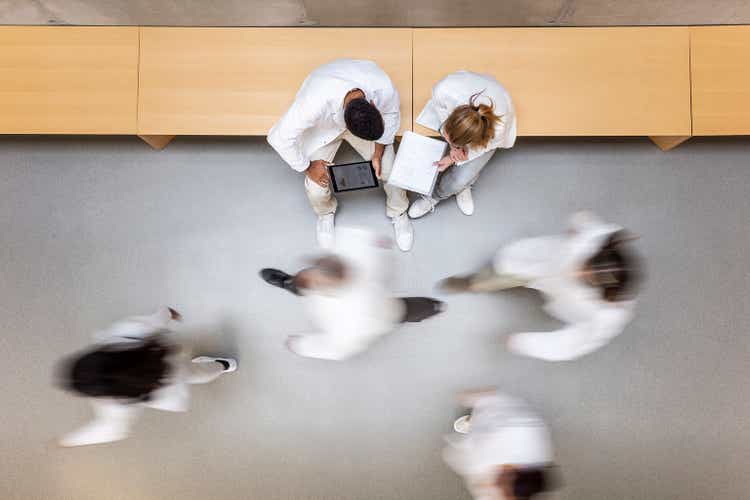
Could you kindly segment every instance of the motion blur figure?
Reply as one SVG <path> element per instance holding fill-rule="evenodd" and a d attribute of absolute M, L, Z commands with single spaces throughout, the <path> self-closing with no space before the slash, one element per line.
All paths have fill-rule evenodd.
<path fill-rule="evenodd" d="M 639 261 L 626 244 L 631 239 L 621 226 L 604 222 L 591 212 L 579 212 L 571 218 L 568 232 L 564 235 L 522 239 L 500 249 L 491 265 L 469 276 L 448 278 L 438 286 L 446 292 L 488 292 L 525 286 L 540 291 L 546 299 L 545 312 L 567 324 L 564 328 L 551 332 L 529 332 L 513 334 L 509 339 L 508 348 L 514 353 L 551 361 L 573 360 L 590 353 L 607 344 L 622 331 L 632 318 L 636 302 L 634 297 L 640 276 Z"/>
<path fill-rule="evenodd" d="M 231 358 L 200 356 L 190 360 L 175 340 L 170 330 L 173 321 L 181 321 L 181 315 L 171 308 L 163 307 L 152 315 L 132 317 L 120 321 L 94 336 L 97 344 L 88 350 L 63 361 L 59 369 L 60 385 L 74 393 L 89 398 L 95 414 L 94 420 L 60 439 L 59 444 L 66 447 L 87 445 L 117 441 L 126 438 L 135 419 L 145 407 L 174 412 L 187 410 L 189 399 L 188 384 L 206 384 L 222 374 L 237 370 L 237 361 Z"/>
<path fill-rule="evenodd" d="M 302 297 L 311 318 L 318 329 L 319 333 L 288 337 L 287 346 L 293 352 L 302 356 L 332 360 L 343 360 L 364 351 L 380 337 L 393 331 L 402 322 L 418 322 L 443 311 L 443 303 L 434 299 L 421 297 L 397 298 L 392 296 L 391 285 L 393 278 L 393 252 L 389 241 L 379 238 L 368 230 L 356 228 L 341 228 L 336 231 L 335 246 L 332 252 L 314 260 L 312 266 L 292 275 L 276 269 L 263 269 L 260 274 L 265 281 Z"/>
<path fill-rule="evenodd" d="M 551 474 L 553 461 L 553 453 L 548 430 L 544 422 L 521 400 L 489 390 L 464 393 L 459 398 L 462 405 L 472 410 L 471 414 L 460 418 L 454 422 L 455 433 L 446 437 L 447 446 L 443 450 L 443 459 L 457 474 L 461 475 L 475 500 L 526 500 L 552 488 Z"/>

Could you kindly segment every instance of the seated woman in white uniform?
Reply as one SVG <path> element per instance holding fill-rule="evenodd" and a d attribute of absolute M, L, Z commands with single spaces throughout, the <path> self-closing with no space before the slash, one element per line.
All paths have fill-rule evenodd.
<path fill-rule="evenodd" d="M 448 278 L 439 285 L 446 292 L 488 292 L 518 287 L 524 287 L 539 290 L 546 300 L 545 312 L 567 324 L 564 328 L 551 332 L 528 332 L 511 335 L 507 348 L 518 354 L 551 361 L 573 360 L 595 351 L 608 343 L 621 332 L 632 319 L 636 302 L 634 296 L 640 276 L 639 261 L 625 243 L 631 239 L 620 226 L 604 222 L 591 213 L 581 212 L 572 217 L 568 233 L 564 235 L 523 239 L 507 245 L 499 250 L 491 266 L 469 276 Z"/>
<path fill-rule="evenodd" d="M 416 121 L 421 125 L 439 132 L 450 146 L 449 154 L 436 163 L 440 173 L 432 196 L 418 198 L 411 206 L 408 213 L 411 218 L 418 218 L 433 210 L 439 202 L 455 195 L 459 209 L 466 215 L 473 215 L 474 207 L 471 189 L 485 166 L 498 148 L 512 148 L 516 138 L 516 119 L 512 100 L 506 90 L 493 76 L 465 71 L 458 71 L 445 77 L 433 87 L 432 96 Z"/>
<path fill-rule="evenodd" d="M 402 298 L 394 297 L 391 290 L 393 274 L 393 253 L 389 242 L 364 229 L 344 228 L 337 230 L 333 252 L 315 260 L 312 266 L 292 275 L 276 269 L 265 268 L 259 273 L 266 282 L 302 297 L 309 314 L 319 332 L 288 337 L 287 348 L 300 356 L 331 360 L 342 360 L 363 352 L 379 338 L 393 331 L 403 322 L 418 322 L 443 311 L 443 303 L 434 299 L 418 297 Z"/>
<path fill-rule="evenodd" d="M 97 343 L 92 349 L 63 361 L 58 373 L 62 387 L 89 399 L 95 414 L 94 420 L 59 439 L 59 445 L 69 447 L 111 442 L 127 438 L 133 423 L 144 407 L 168 411 L 187 411 L 189 399 L 188 385 L 208 383 L 224 373 L 235 371 L 237 367 L 236 359 L 202 356 L 189 360 L 171 337 L 169 329 L 173 321 L 181 320 L 181 315 L 172 309 L 164 307 L 151 316 L 132 317 L 119 321 L 95 336 Z"/>
<path fill-rule="evenodd" d="M 457 420 L 454 424 L 455 434 L 445 437 L 447 444 L 443 452 L 444 461 L 463 478 L 467 488 L 475 500 L 527 500 L 540 493 L 550 490 L 552 486 L 553 454 L 549 433 L 544 421 L 531 410 L 523 401 L 492 391 L 480 391 L 462 394 L 459 401 L 465 406 L 472 409 L 472 413 Z"/>

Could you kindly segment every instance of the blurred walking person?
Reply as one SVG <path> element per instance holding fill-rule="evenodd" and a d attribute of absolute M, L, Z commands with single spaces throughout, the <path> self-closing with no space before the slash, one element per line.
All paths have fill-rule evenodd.
<path fill-rule="evenodd" d="M 173 321 L 178 321 L 182 318 L 174 309 L 163 307 L 152 315 L 132 317 L 119 321 L 95 336 L 96 343 L 90 350 L 72 356 L 61 363 L 58 374 L 61 386 L 77 395 L 88 397 L 96 416 L 91 422 L 61 438 L 59 444 L 66 447 L 87 445 L 117 441 L 127 437 L 134 422 L 144 407 L 167 411 L 187 411 L 189 401 L 188 385 L 208 383 L 225 373 L 237 370 L 237 361 L 233 358 L 201 356 L 189 360 L 170 330 Z"/>
<path fill-rule="evenodd" d="M 546 300 L 545 312 L 567 324 L 564 328 L 551 332 L 528 332 L 511 335 L 507 346 L 514 353 L 551 361 L 572 360 L 593 352 L 605 345 L 622 332 L 633 317 L 636 304 L 635 296 L 641 273 L 639 260 L 626 243 L 632 239 L 620 226 L 602 221 L 598 216 L 588 212 L 580 212 L 572 216 L 567 234 L 563 235 L 523 239 L 505 246 L 498 251 L 491 265 L 468 276 L 447 278 L 439 284 L 439 288 L 447 292 L 489 292 L 519 287 L 535 289 L 541 292 Z"/>
<path fill-rule="evenodd" d="M 276 269 L 263 269 L 260 274 L 265 281 L 301 297 L 306 305 L 309 315 L 320 332 L 288 337 L 287 346 L 293 352 L 302 356 L 332 360 L 342 360 L 363 352 L 380 337 L 393 331 L 402 322 L 419 322 L 443 311 L 443 303 L 435 299 L 419 297 L 399 298 L 393 296 L 391 290 L 393 278 L 393 253 L 390 243 L 377 237 L 369 230 L 354 228 L 337 229 L 334 249 L 331 253 L 315 260 L 312 266 L 292 275 Z"/>
<path fill-rule="evenodd" d="M 548 430 L 543 420 L 522 401 L 492 390 L 463 393 L 459 398 L 462 405 L 471 409 L 471 414 L 460 418 L 454 422 L 455 433 L 446 437 L 447 446 L 443 449 L 443 458 L 448 465 L 463 478 L 467 488 L 475 500 L 527 500 L 552 488 L 553 452 Z"/>

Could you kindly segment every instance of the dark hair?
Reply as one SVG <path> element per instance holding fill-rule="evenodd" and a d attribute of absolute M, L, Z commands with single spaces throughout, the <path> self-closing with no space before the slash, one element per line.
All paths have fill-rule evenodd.
<path fill-rule="evenodd" d="M 516 470 L 513 485 L 513 493 L 516 500 L 527 500 L 538 494 L 548 490 L 548 484 L 546 468 L 525 468 Z"/>
<path fill-rule="evenodd" d="M 148 400 L 151 393 L 164 385 L 164 380 L 168 376 L 170 368 L 165 359 L 174 349 L 155 336 L 139 342 L 100 346 L 95 349 L 73 357 L 63 362 L 60 369 L 62 387 L 76 393 L 90 397 L 103 397 L 124 398 L 140 401 Z"/>
<path fill-rule="evenodd" d="M 374 141 L 380 138 L 384 132 L 384 125 L 382 117 L 377 108 L 363 98 L 357 98 L 350 101 L 346 106 L 344 116 L 347 129 L 353 133 L 357 137 L 370 141 Z"/>
<path fill-rule="evenodd" d="M 624 243 L 630 239 L 624 231 L 618 231 L 609 238 L 599 251 L 586 262 L 584 270 L 589 273 L 593 282 L 601 291 L 603 299 L 609 302 L 615 302 L 625 300 L 634 295 L 640 280 L 640 260 L 630 249 L 625 247 Z"/>
<path fill-rule="evenodd" d="M 315 260 L 315 266 L 317 270 L 329 278 L 337 280 L 345 280 L 348 276 L 348 268 L 341 258 L 333 255 L 328 255 Z"/>

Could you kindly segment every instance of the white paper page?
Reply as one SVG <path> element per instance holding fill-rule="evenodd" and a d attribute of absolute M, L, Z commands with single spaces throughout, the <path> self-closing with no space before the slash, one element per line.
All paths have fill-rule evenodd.
<path fill-rule="evenodd" d="M 406 131 L 400 144 L 388 183 L 395 186 L 429 196 L 432 192 L 438 172 L 437 167 L 432 164 L 441 159 L 445 150 L 446 145 L 443 141 L 423 136 L 410 131 Z"/>

